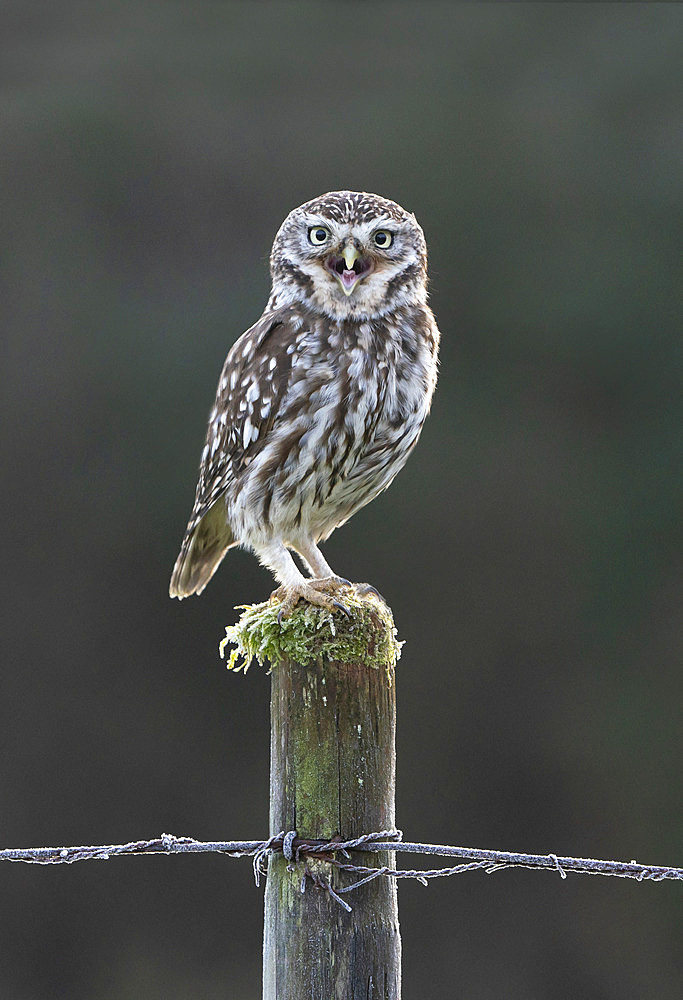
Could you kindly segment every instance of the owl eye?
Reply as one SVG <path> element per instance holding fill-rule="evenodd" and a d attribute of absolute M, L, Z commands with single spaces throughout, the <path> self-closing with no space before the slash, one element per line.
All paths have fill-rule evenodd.
<path fill-rule="evenodd" d="M 393 244 L 393 234 L 387 230 L 379 229 L 374 235 L 374 239 L 375 245 L 382 249 L 387 249 Z"/>
<path fill-rule="evenodd" d="M 316 245 L 321 245 L 326 242 L 330 235 L 329 231 L 326 227 L 320 226 L 310 227 L 308 231 L 308 237 L 311 244 Z"/>

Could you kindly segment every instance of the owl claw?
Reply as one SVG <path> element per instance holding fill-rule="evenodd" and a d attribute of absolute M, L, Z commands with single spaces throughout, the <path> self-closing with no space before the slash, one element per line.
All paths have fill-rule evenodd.
<path fill-rule="evenodd" d="M 278 601 L 281 605 L 278 615 L 278 623 L 289 617 L 301 599 L 312 605 L 321 607 L 329 611 L 339 610 L 350 618 L 350 612 L 347 606 L 337 599 L 334 595 L 348 586 L 347 582 L 335 577 L 328 577 L 319 579 L 305 580 L 301 584 L 283 585 L 275 590 L 271 595 L 270 601 L 274 603 Z"/>
<path fill-rule="evenodd" d="M 359 596 L 366 596 L 371 594 L 378 598 L 382 603 L 388 606 L 386 599 L 383 596 L 374 586 L 368 583 L 360 583 L 352 585 L 354 589 Z"/>

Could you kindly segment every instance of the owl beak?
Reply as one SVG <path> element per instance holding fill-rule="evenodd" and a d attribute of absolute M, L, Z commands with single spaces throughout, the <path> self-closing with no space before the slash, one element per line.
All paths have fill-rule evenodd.
<path fill-rule="evenodd" d="M 346 296 L 350 295 L 358 282 L 373 270 L 373 264 L 370 258 L 362 256 L 359 250 L 352 243 L 347 243 L 339 255 L 332 254 L 325 262 L 325 267 L 339 282 Z"/>
<path fill-rule="evenodd" d="M 354 263 L 359 258 L 360 254 L 357 248 L 350 244 L 346 244 L 342 252 L 342 256 L 346 264 L 346 268 L 349 270 L 353 270 Z"/>

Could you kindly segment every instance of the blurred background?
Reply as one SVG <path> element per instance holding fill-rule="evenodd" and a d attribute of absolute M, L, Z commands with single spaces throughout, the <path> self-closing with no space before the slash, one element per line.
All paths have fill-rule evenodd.
<path fill-rule="evenodd" d="M 391 489 L 333 536 L 324 549 L 339 573 L 374 583 L 391 602 L 405 647 L 398 671 L 398 824 L 410 840 L 682 865 L 679 459 L 682 443 L 677 215 L 681 208 L 680 77 L 683 7 L 671 4 L 116 3 L 4 4 L 1 11 L 2 550 L 1 846 L 119 843 L 167 832 L 204 839 L 263 838 L 268 818 L 269 677 L 256 666 L 245 676 L 227 674 L 217 646 L 237 604 L 266 599 L 273 581 L 248 553 L 232 552 L 202 598 L 171 603 L 167 584 L 191 507 L 207 415 L 227 348 L 260 315 L 269 289 L 267 258 L 274 234 L 289 209 L 330 188 L 368 189 L 415 211 L 431 247 L 431 301 L 443 334 L 440 386 L 419 446 Z M 263 902 L 247 861 L 191 856 L 129 859 L 56 868 L 3 865 L 0 874 L 0 993 L 4 1000 L 259 999 Z M 678 999 L 683 991 L 682 886 L 511 870 L 400 887 L 405 998 Z"/>

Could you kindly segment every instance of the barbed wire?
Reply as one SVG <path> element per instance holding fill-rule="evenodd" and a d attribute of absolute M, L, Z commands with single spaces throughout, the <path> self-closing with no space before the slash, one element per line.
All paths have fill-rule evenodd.
<path fill-rule="evenodd" d="M 327 891 L 346 911 L 352 909 L 341 896 L 379 877 L 417 880 L 426 886 L 429 879 L 452 876 L 477 869 L 490 873 L 513 867 L 555 870 L 564 880 L 569 872 L 580 874 L 596 874 L 634 879 L 640 881 L 683 880 L 683 868 L 643 865 L 633 860 L 628 862 L 558 856 L 554 854 L 540 855 L 421 843 L 405 842 L 400 830 L 375 831 L 353 839 L 333 838 L 327 841 L 302 838 L 293 830 L 280 832 L 267 840 L 237 841 L 203 841 L 164 833 L 158 838 L 113 845 L 11 849 L 0 850 L 0 860 L 48 865 L 73 863 L 86 860 L 103 860 L 126 855 L 220 853 L 235 857 L 252 857 L 255 881 L 259 886 L 261 876 L 265 874 L 268 855 L 281 853 L 287 859 L 290 872 L 303 861 L 301 892 L 305 891 L 307 882 Z M 431 869 L 396 869 L 388 866 L 374 867 L 350 864 L 350 851 L 407 853 L 460 858 L 462 862 L 454 866 Z M 333 888 L 329 880 L 318 870 L 313 871 L 307 862 L 314 859 L 323 860 L 338 870 L 361 875 L 359 880 L 347 886 Z"/>

